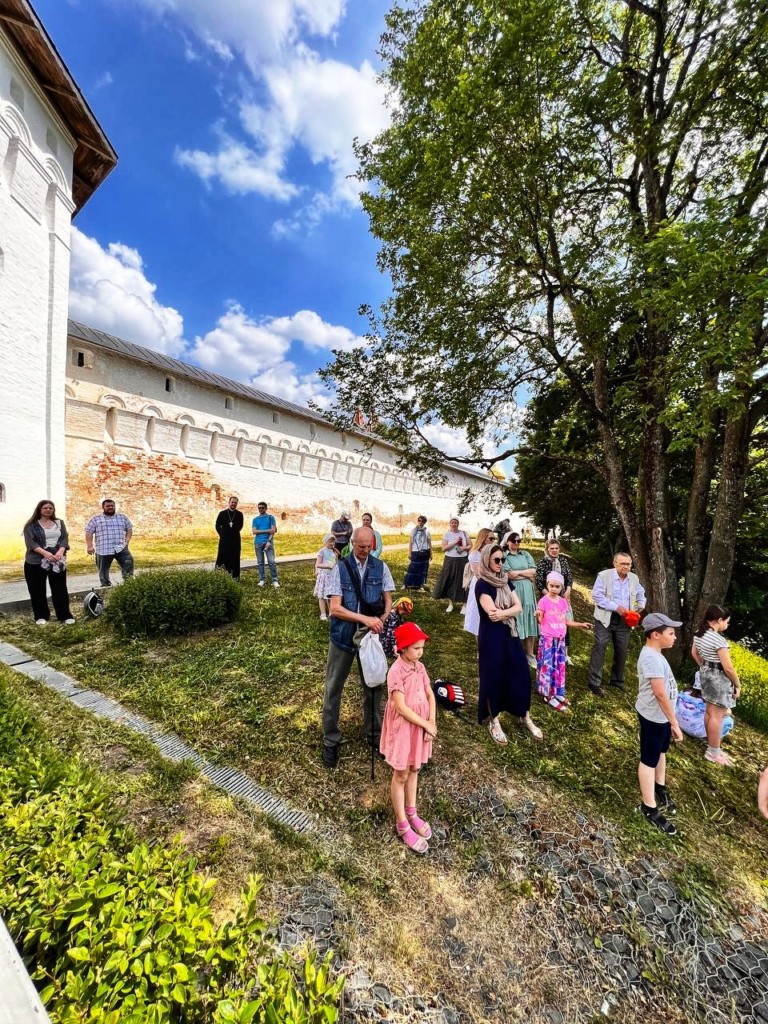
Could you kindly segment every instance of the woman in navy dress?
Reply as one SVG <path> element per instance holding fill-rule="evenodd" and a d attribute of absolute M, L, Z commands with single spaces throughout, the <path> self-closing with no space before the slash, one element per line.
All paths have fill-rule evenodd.
<path fill-rule="evenodd" d="M 492 738 L 499 744 L 506 744 L 507 740 L 498 718 L 500 712 L 504 711 L 518 718 L 537 740 L 542 738 L 542 732 L 530 719 L 531 687 L 530 671 L 521 641 L 513 630 L 516 616 L 523 610 L 512 583 L 502 569 L 504 553 L 498 544 L 488 546 L 483 550 L 475 590 L 480 616 L 478 640 L 479 679 L 478 720 L 481 724 L 486 721 Z"/>

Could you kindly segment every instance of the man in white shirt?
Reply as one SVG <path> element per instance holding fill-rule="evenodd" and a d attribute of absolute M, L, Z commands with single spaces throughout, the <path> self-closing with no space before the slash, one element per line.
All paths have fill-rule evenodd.
<path fill-rule="evenodd" d="M 601 681 L 606 649 L 610 641 L 613 647 L 613 660 L 609 681 L 610 685 L 623 690 L 625 669 L 630 632 L 631 632 L 623 616 L 629 611 L 641 612 L 646 606 L 646 598 L 644 590 L 636 574 L 631 572 L 632 562 L 630 555 L 624 552 L 619 552 L 614 556 L 613 569 L 602 570 L 597 576 L 592 592 L 594 604 L 594 643 L 590 660 L 588 680 L 589 687 L 596 696 L 603 696 Z"/>
<path fill-rule="evenodd" d="M 100 582 L 103 587 L 111 587 L 110 568 L 114 559 L 120 567 L 123 580 L 132 576 L 134 571 L 134 562 L 128 546 L 131 539 L 133 530 L 131 521 L 122 513 L 117 513 L 114 499 L 103 499 L 102 504 L 102 513 L 91 518 L 85 526 L 85 537 L 87 552 L 90 556 L 95 553 Z"/>

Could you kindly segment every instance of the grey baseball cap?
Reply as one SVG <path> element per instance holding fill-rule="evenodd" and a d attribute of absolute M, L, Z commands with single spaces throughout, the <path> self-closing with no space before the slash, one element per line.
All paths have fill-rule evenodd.
<path fill-rule="evenodd" d="M 646 633 L 652 630 L 656 630 L 671 627 L 677 628 L 681 626 L 682 622 L 673 620 L 662 613 L 651 613 L 643 619 L 642 624 L 643 629 Z"/>

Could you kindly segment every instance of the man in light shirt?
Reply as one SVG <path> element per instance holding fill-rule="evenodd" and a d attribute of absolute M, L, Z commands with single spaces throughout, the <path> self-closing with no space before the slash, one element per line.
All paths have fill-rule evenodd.
<path fill-rule="evenodd" d="M 90 556 L 95 553 L 100 582 L 103 587 L 111 587 L 110 568 L 114 559 L 120 567 L 123 580 L 132 576 L 134 571 L 134 562 L 128 546 L 133 532 L 132 524 L 126 515 L 117 512 L 114 500 L 106 498 L 102 502 L 102 512 L 89 520 L 85 528 L 85 537 L 87 552 Z"/>
<path fill-rule="evenodd" d="M 624 552 L 618 552 L 613 559 L 613 569 L 602 570 L 597 576 L 592 592 L 594 604 L 594 643 L 590 660 L 588 682 L 591 691 L 598 696 L 603 696 L 601 680 L 606 649 L 610 641 L 613 647 L 613 660 L 609 681 L 610 685 L 623 690 L 625 669 L 629 639 L 631 631 L 624 618 L 628 611 L 641 612 L 646 606 L 645 592 L 636 574 L 631 572 L 632 562 L 630 555 Z"/>

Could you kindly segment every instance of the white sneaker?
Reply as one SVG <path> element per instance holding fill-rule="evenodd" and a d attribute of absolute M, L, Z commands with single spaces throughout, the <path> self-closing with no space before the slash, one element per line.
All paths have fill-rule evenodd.
<path fill-rule="evenodd" d="M 261 587 L 265 586 L 265 580 L 260 580 L 258 584 L 259 587 Z"/>
<path fill-rule="evenodd" d="M 276 580 L 274 581 L 273 582 L 273 587 L 275 588 L 279 588 L 280 586 L 279 582 Z"/>
<path fill-rule="evenodd" d="M 535 669 L 537 666 L 537 662 L 535 657 L 531 655 L 527 655 L 527 661 L 530 667 Z"/>
<path fill-rule="evenodd" d="M 466 612 L 467 610 L 465 605 L 461 607 L 460 612 L 460 613 L 462 616 L 466 615 Z"/>
<path fill-rule="evenodd" d="M 69 618 L 65 620 L 64 619 L 64 624 L 69 625 L 74 625 L 75 623 L 75 619 L 73 618 Z"/>
<path fill-rule="evenodd" d="M 452 612 L 453 610 L 453 604 L 449 604 L 445 610 L 445 613 L 448 614 Z"/>
<path fill-rule="evenodd" d="M 320 621 L 322 621 L 324 622 L 328 620 L 326 615 L 322 614 L 324 615 L 320 615 Z"/>
<path fill-rule="evenodd" d="M 574 664 L 572 658 L 568 655 L 567 654 L 565 660 L 567 665 L 571 666 Z"/>
<path fill-rule="evenodd" d="M 48 620 L 44 619 L 40 619 L 36 620 L 36 625 L 40 626 L 44 626 L 47 625 Z"/>

